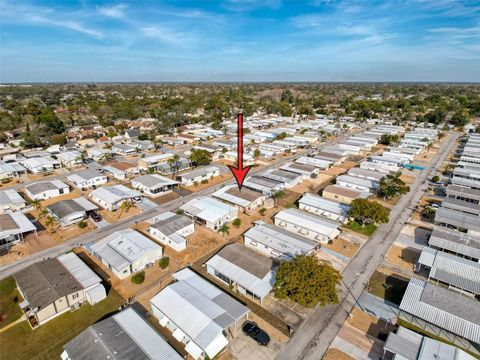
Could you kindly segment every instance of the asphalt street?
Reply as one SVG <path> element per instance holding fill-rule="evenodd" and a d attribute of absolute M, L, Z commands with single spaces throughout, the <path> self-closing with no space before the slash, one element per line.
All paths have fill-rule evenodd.
<path fill-rule="evenodd" d="M 305 320 L 276 358 L 278 360 L 290 360 L 294 359 L 311 360 L 321 359 L 345 321 L 356 301 L 362 293 L 370 277 L 381 263 L 390 247 L 411 215 L 413 210 L 428 186 L 428 179 L 433 175 L 434 171 L 442 165 L 459 136 L 457 133 L 450 133 L 433 159 L 418 176 L 410 188 L 410 192 L 404 195 L 390 212 L 390 219 L 388 223 L 380 226 L 366 243 L 357 253 L 342 273 L 344 281 L 341 291 L 339 304 L 322 307 L 317 306 Z"/>

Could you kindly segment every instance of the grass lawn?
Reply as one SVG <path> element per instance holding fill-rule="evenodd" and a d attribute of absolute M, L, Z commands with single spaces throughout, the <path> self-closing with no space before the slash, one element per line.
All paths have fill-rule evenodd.
<path fill-rule="evenodd" d="M 378 227 L 374 224 L 370 224 L 362 226 L 362 225 L 355 221 L 351 221 L 345 225 L 344 226 L 349 229 L 362 234 L 364 235 L 371 236 L 376 229 Z"/>
<path fill-rule="evenodd" d="M 391 302 L 395 304 L 400 305 L 402 299 L 407 287 L 409 280 L 399 275 L 387 275 L 378 271 L 376 271 L 372 276 L 369 281 L 368 288 L 368 292 L 381 298 Z"/>
<path fill-rule="evenodd" d="M 0 282 L 0 313 L 4 319 L 4 320 L 0 322 L 0 328 L 2 328 L 18 319 L 22 316 L 22 312 L 18 304 L 23 301 L 23 299 L 16 288 L 16 284 L 14 278 L 11 276 L 1 281 Z"/>
<path fill-rule="evenodd" d="M 122 297 L 111 288 L 108 297 L 104 300 L 94 306 L 85 303 L 76 311 L 65 313 L 33 330 L 30 327 L 26 320 L 16 325 L 0 334 L 0 359 L 59 359 L 63 349 L 63 345 L 88 327 L 101 319 L 108 317 L 109 314 L 115 311 L 125 302 Z"/>

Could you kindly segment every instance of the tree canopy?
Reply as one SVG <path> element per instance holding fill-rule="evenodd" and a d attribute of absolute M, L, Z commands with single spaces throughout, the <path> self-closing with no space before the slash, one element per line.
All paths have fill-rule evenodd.
<path fill-rule="evenodd" d="M 196 165 L 207 165 L 211 163 L 212 161 L 212 157 L 208 151 L 200 149 L 192 149 L 190 157 L 190 161 Z"/>
<path fill-rule="evenodd" d="M 361 224 L 369 223 L 373 223 L 377 224 L 386 223 L 389 221 L 389 214 L 387 209 L 379 203 L 365 199 L 357 198 L 350 203 L 349 217 L 353 219 Z"/>
<path fill-rule="evenodd" d="M 397 173 L 395 174 L 389 174 L 385 176 L 380 180 L 380 184 L 378 194 L 381 198 L 388 199 L 394 197 L 398 195 L 402 195 L 409 192 L 410 188 L 406 185 L 404 181 L 400 179 L 401 173 Z"/>
<path fill-rule="evenodd" d="M 342 278 L 339 272 L 333 268 L 329 262 L 321 261 L 316 257 L 312 255 L 308 256 L 301 255 L 294 258 L 293 260 L 282 262 L 276 273 L 276 280 L 273 289 L 276 297 L 280 299 L 289 299 L 303 306 L 312 307 L 318 304 L 322 306 L 333 303 L 338 303 L 338 297 L 336 287 L 339 285 Z"/>
<path fill-rule="evenodd" d="M 390 145 L 393 143 L 397 143 L 399 140 L 399 136 L 395 134 L 384 134 L 380 137 L 379 142 L 381 144 L 386 145 Z"/>

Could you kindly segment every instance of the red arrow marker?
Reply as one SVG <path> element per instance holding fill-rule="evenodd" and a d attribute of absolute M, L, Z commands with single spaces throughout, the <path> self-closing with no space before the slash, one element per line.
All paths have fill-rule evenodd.
<path fill-rule="evenodd" d="M 237 114 L 237 167 L 230 165 L 228 166 L 236 180 L 239 190 L 241 190 L 244 180 L 250 169 L 252 167 L 250 166 L 243 167 L 243 114 Z"/>

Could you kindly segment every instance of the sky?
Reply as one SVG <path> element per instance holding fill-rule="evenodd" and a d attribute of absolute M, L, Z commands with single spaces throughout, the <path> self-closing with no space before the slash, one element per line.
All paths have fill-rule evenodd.
<path fill-rule="evenodd" d="M 342 82 L 372 81 L 377 82 L 399 81 L 480 82 L 480 1 L 444 0 L 390 0 L 384 1 L 354 0 L 195 0 L 158 1 L 152 0 L 123 1 L 83 0 L 0 0 L 0 82 L 189 82 L 294 82 L 299 81 Z"/>

